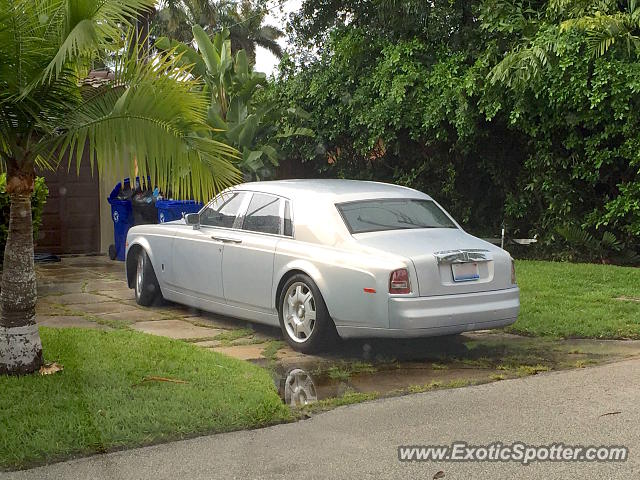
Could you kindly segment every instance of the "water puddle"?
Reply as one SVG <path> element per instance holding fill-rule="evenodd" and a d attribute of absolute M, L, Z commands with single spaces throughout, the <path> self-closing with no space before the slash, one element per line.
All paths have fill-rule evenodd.
<path fill-rule="evenodd" d="M 324 400 L 338 399 L 351 394 L 370 394 L 369 398 L 424 391 L 439 388 L 451 388 L 531 375 L 548 371 L 585 367 L 624 359 L 640 355 L 640 341 L 592 340 L 562 340 L 531 338 L 499 333 L 474 333 L 451 337 L 397 341 L 363 341 L 343 342 L 337 350 L 321 356 L 295 356 L 281 360 L 271 367 L 275 383 L 283 402 L 293 407 L 300 407 Z"/>

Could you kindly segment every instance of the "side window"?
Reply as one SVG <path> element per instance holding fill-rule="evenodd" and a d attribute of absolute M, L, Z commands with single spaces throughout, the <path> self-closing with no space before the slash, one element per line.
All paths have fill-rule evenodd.
<path fill-rule="evenodd" d="M 253 231 L 257 232 L 273 234 L 280 234 L 280 205 L 281 199 L 274 196 L 258 193 L 254 193 L 244 218 L 243 226 L 243 230 Z"/>
<path fill-rule="evenodd" d="M 201 215 L 200 220 L 201 225 L 232 228 L 240 207 L 247 193 L 240 193 L 236 193 L 222 194 L 215 198 L 213 202 L 209 205 Z"/>
<path fill-rule="evenodd" d="M 289 201 L 285 201 L 284 220 L 284 235 L 292 237 L 293 235 L 293 230 L 291 216 L 291 210 L 290 203 Z"/>

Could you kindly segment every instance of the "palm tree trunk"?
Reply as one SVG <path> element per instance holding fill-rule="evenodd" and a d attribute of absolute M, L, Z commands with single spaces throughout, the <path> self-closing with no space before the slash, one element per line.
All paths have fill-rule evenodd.
<path fill-rule="evenodd" d="M 35 311 L 37 296 L 33 252 L 33 238 L 31 204 L 31 193 L 33 189 L 33 176 L 29 174 L 12 176 L 10 167 L 7 179 L 7 191 L 10 196 L 10 219 L 8 235 L 5 248 L 0 298 L 0 374 L 24 374 L 33 372 L 39 369 L 43 362 L 42 347 L 36 322 Z"/>

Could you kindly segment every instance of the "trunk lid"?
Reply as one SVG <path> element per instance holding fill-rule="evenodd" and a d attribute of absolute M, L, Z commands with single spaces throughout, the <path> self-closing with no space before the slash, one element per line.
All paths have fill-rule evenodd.
<path fill-rule="evenodd" d="M 480 292 L 510 288 L 511 278 L 510 255 L 494 245 L 472 236 L 461 230 L 449 228 L 435 228 L 433 229 L 412 229 L 365 233 L 353 235 L 358 244 L 374 251 L 390 253 L 407 257 L 414 264 L 418 285 L 412 285 L 412 290 L 422 296 L 443 295 Z M 454 268 L 460 281 L 464 276 L 466 268 L 473 273 L 473 279 L 458 282 L 454 278 Z M 477 269 L 470 264 L 476 264 Z"/>

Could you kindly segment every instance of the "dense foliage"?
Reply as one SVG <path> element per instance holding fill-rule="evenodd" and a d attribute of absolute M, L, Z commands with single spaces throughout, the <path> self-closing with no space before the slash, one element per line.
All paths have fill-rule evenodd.
<path fill-rule="evenodd" d="M 633 2 L 599 1 L 458 1 L 368 0 L 306 0 L 290 24 L 296 43 L 293 54 L 282 62 L 280 76 L 269 92 L 271 101 L 308 110 L 316 137 L 291 139 L 287 145 L 289 163 L 283 166 L 282 175 L 319 175 L 380 180 L 404 184 L 431 193 L 473 233 L 495 236 L 504 222 L 511 237 L 539 235 L 543 253 L 566 247 L 573 237 L 559 234 L 576 228 L 599 240 L 608 231 L 624 249 L 640 250 L 640 135 L 637 127 L 640 113 L 640 70 L 636 50 L 640 11 Z"/>

